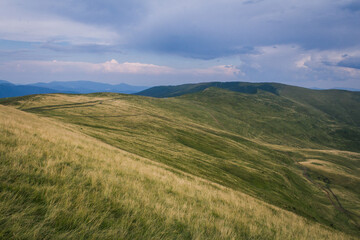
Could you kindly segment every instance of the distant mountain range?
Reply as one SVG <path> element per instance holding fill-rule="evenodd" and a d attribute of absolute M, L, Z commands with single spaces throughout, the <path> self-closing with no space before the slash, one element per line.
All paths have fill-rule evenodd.
<path fill-rule="evenodd" d="M 134 86 L 122 83 L 122 84 L 113 85 L 109 84 L 89 81 L 57 81 L 46 83 L 38 83 L 23 85 L 16 85 L 4 80 L 0 80 L 0 98 L 21 96 L 35 94 L 58 93 L 65 93 L 82 94 L 98 92 L 109 92 L 130 94 L 138 92 L 146 89 L 149 87 L 141 86 Z"/>
<path fill-rule="evenodd" d="M 227 90 L 244 93 L 254 94 L 260 91 L 270 92 L 274 94 L 278 94 L 281 87 L 287 85 L 276 83 L 260 83 L 238 82 L 214 82 L 178 85 L 174 86 L 158 86 L 152 87 L 128 85 L 123 83 L 115 85 L 90 81 L 55 81 L 47 83 L 43 83 L 41 82 L 32 84 L 18 85 L 12 83 L 4 80 L 0 80 L 0 98 L 24 96 L 34 94 L 60 93 L 75 94 L 83 94 L 101 92 L 108 92 L 130 94 L 162 98 L 167 97 L 172 97 L 199 92 L 211 87 L 215 87 Z M 336 90 L 360 91 L 359 89 L 338 89 Z M 317 88 L 312 90 L 323 90 Z"/>

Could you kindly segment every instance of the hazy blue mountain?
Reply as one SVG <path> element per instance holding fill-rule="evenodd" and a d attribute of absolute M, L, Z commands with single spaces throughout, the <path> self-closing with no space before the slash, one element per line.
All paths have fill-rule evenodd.
<path fill-rule="evenodd" d="M 354 88 L 345 88 L 337 87 L 332 89 L 339 90 L 345 90 L 349 91 L 358 92 L 360 91 L 360 89 Z M 320 88 L 314 87 L 309 89 L 318 90 L 331 90 L 326 88 Z"/>
<path fill-rule="evenodd" d="M 8 82 L 2 81 L 0 83 L 0 98 L 13 97 L 28 95 L 35 94 L 57 93 L 61 92 L 56 90 L 40 87 L 33 86 L 19 85 L 15 85 Z"/>
<path fill-rule="evenodd" d="M 334 89 L 341 90 L 354 91 L 355 91 L 359 92 L 360 90 L 360 89 L 354 88 L 336 88 Z"/>
<path fill-rule="evenodd" d="M 0 80 L 0 84 L 2 84 L 15 85 L 5 80 Z"/>
<path fill-rule="evenodd" d="M 143 90 L 147 88 L 143 86 L 134 86 L 126 84 L 120 84 L 114 85 L 103 83 L 88 81 L 69 81 L 71 82 L 60 81 L 45 83 L 39 83 L 23 85 L 16 85 L 10 82 L 4 80 L 0 80 L 0 98 L 21 96 L 35 94 L 58 93 L 67 93 L 80 94 L 100 92 L 110 92 L 132 94 Z"/>
<path fill-rule="evenodd" d="M 29 84 L 29 86 L 45 87 L 46 88 L 54 89 L 61 92 L 67 91 L 68 92 L 85 93 L 104 92 L 108 92 L 123 93 L 130 94 L 142 91 L 148 88 L 144 86 L 135 86 L 129 85 L 124 83 L 115 85 L 103 83 L 88 81 L 53 81 L 55 82 Z"/>

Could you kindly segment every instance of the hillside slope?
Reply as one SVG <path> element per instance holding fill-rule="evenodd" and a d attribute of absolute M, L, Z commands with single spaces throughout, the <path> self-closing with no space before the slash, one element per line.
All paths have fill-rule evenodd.
<path fill-rule="evenodd" d="M 272 83 L 259 83 L 237 82 L 210 82 L 206 83 L 187 84 L 172 86 L 156 86 L 137 93 L 137 95 L 155 97 L 161 98 L 168 97 L 174 97 L 183 95 L 202 91 L 208 88 L 214 87 L 228 90 L 238 92 L 245 93 L 254 94 L 261 90 L 277 94 L 277 87 L 282 86 L 282 84 Z"/>
<path fill-rule="evenodd" d="M 238 82 L 210 82 L 208 83 L 188 84 L 173 86 L 161 86 L 153 87 L 137 93 L 137 95 L 163 98 L 180 96 L 193 93 L 197 93 L 213 87 L 241 93 L 255 94 L 262 91 L 285 97 L 300 104 L 307 105 L 324 112 L 328 114 L 332 117 L 347 121 L 348 123 L 352 123 L 359 127 L 360 125 L 360 112 L 359 108 L 360 96 L 360 92 L 354 92 L 342 90 L 315 90 L 299 87 L 276 83 L 260 83 Z"/>
<path fill-rule="evenodd" d="M 0 165 L 0 239 L 82 239 L 86 238 L 97 239 L 212 239 L 350 239 L 351 237 L 325 227 L 291 213 L 257 200 L 242 193 L 185 173 L 172 168 L 124 151 L 81 133 L 76 125 L 64 124 L 59 121 L 37 116 L 0 105 Z"/>
<path fill-rule="evenodd" d="M 243 192 L 268 203 L 293 212 L 306 218 L 311 222 L 317 222 L 355 236 L 359 233 L 360 197 L 359 187 L 360 183 L 360 161 L 359 146 L 354 138 L 334 133 L 334 129 L 353 129 L 356 137 L 359 130 L 353 123 L 344 121 L 314 107 L 267 91 L 260 91 L 256 94 L 247 94 L 215 88 L 208 88 L 204 91 L 173 98 L 161 99 L 117 94 L 57 95 L 32 96 L 5 100 L 0 103 L 64 123 L 82 133 L 111 146 L 164 165 L 177 174 L 185 174 L 231 189 L 236 192 Z"/>

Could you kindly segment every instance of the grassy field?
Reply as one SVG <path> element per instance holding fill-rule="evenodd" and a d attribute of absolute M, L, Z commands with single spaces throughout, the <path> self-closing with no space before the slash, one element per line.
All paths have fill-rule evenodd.
<path fill-rule="evenodd" d="M 108 239 L 117 238 L 240 239 L 355 239 L 359 233 L 360 197 L 360 161 L 359 146 L 356 140 L 359 129 L 352 119 L 353 113 L 341 117 L 336 117 L 322 105 L 318 107 L 264 91 L 254 94 L 237 93 L 215 88 L 209 88 L 204 91 L 174 98 L 160 99 L 118 94 L 65 95 L 61 94 L 40 95 L 3 100 L 0 117 L 1 127 L 1 212 L 0 228 L 3 238 L 89 238 Z M 342 134 L 344 130 L 352 129 L 355 134 L 349 136 Z"/>

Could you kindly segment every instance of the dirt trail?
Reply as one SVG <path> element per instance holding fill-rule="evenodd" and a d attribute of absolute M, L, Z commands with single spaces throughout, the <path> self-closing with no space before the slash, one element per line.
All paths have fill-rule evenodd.
<path fill-rule="evenodd" d="M 214 117 L 214 115 L 209 112 L 208 113 L 216 122 L 219 126 L 221 128 L 224 130 L 225 129 L 223 125 Z"/>
<path fill-rule="evenodd" d="M 328 185 L 324 186 L 320 185 L 322 184 L 317 183 L 313 180 L 311 178 L 306 167 L 298 163 L 302 168 L 303 170 L 303 176 L 314 185 L 326 194 L 327 198 L 329 199 L 334 208 L 343 213 L 351 220 L 352 220 L 359 230 L 360 228 L 360 226 L 357 220 L 359 217 L 358 215 L 347 210 L 343 207 L 338 198 L 333 192 L 329 186 Z"/>

